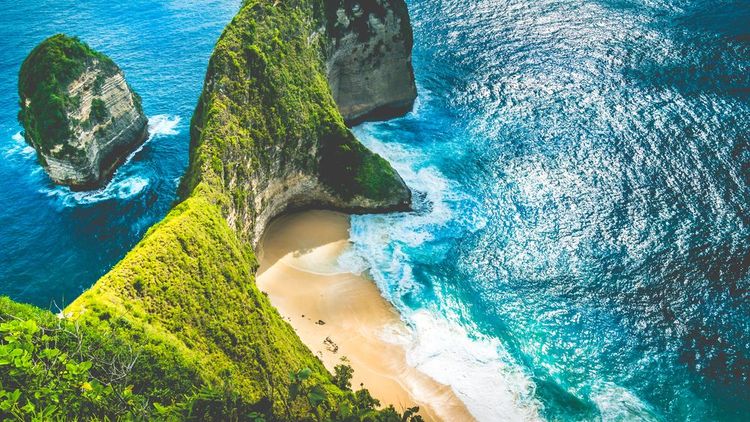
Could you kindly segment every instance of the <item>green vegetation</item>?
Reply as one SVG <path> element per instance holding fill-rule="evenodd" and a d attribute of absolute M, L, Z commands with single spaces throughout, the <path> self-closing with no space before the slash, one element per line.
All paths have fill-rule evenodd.
<path fill-rule="evenodd" d="M 181 201 L 124 259 L 64 311 L 68 318 L 61 321 L 48 312 L 2 300 L 0 308 L 7 334 L 0 346 L 14 357 L 10 365 L 0 360 L 0 399 L 11 400 L 0 406 L 0 416 L 29 420 L 41 412 L 53 419 L 91 418 L 163 420 L 186 419 L 204 420 L 421 421 L 415 407 L 400 415 L 392 406 L 379 409 L 380 403 L 365 390 L 351 391 L 351 367 L 339 365 L 333 377 L 303 343 L 255 285 L 256 259 L 247 233 L 229 226 L 227 215 L 243 217 L 255 211 L 249 184 L 254 174 L 279 167 L 316 175 L 341 197 L 363 196 L 376 201 L 404 190 L 397 174 L 385 160 L 364 148 L 346 128 L 330 94 L 323 68 L 324 39 L 317 32 L 323 18 L 323 0 L 247 1 L 219 39 L 209 65 L 204 90 L 192 121 L 190 166 L 181 186 Z M 23 68 L 21 93 L 56 92 L 78 69 L 40 83 L 36 75 L 48 74 L 41 56 L 50 54 L 60 60 L 96 54 L 75 39 L 57 35 L 33 51 Z M 26 109 L 21 116 L 30 127 L 39 127 L 38 111 Z"/>
<path fill-rule="evenodd" d="M 102 122 L 110 115 L 103 100 L 99 98 L 94 98 L 92 101 L 90 114 L 89 121 L 97 123 Z"/>
<path fill-rule="evenodd" d="M 350 365 L 344 364 L 340 364 L 335 366 L 334 371 L 333 383 L 342 389 L 351 389 L 351 379 L 353 375 L 353 370 Z"/>
<path fill-rule="evenodd" d="M 348 387 L 337 390 L 307 367 L 289 373 L 285 389 L 280 389 L 278 399 L 283 408 L 276 411 L 272 402 L 266 397 L 250 404 L 226 379 L 218 383 L 205 382 L 195 375 L 194 365 L 174 364 L 171 354 L 180 352 L 166 347 L 144 347 L 140 342 L 141 335 L 125 329 L 99 331 L 101 326 L 75 323 L 34 307 L 15 303 L 6 298 L 0 299 L 0 418 L 18 420 L 169 420 L 224 421 L 307 420 L 419 422 L 418 408 L 410 408 L 402 415 L 391 406 L 377 411 L 379 404 L 365 389 L 354 392 Z M 352 369 L 341 364 L 336 370 L 351 377 Z"/>
<path fill-rule="evenodd" d="M 282 170 L 291 167 L 298 171 L 317 176 L 338 195 L 346 199 L 358 196 L 380 202 L 406 193 L 399 177 L 387 162 L 364 147 L 346 127 L 331 95 L 324 69 L 323 54 L 327 37 L 316 31 L 325 26 L 324 2 L 320 0 L 247 1 L 222 35 L 210 60 L 204 90 L 192 121 L 191 160 L 187 176 L 183 180 L 181 191 L 184 198 L 202 181 L 229 199 L 237 198 L 237 181 L 248 181 L 254 171 L 267 171 L 280 162 Z M 242 208 L 253 199 L 243 194 L 240 201 L 230 201 L 221 205 L 240 214 L 252 214 L 255 210 Z"/>
<path fill-rule="evenodd" d="M 111 75 L 118 71 L 117 66 L 106 56 L 95 51 L 77 38 L 58 34 L 45 40 L 33 50 L 22 64 L 19 75 L 19 90 L 20 104 L 19 120 L 24 126 L 27 141 L 36 148 L 46 153 L 56 145 L 61 143 L 70 136 L 70 122 L 68 118 L 68 109 L 75 105 L 76 100 L 69 97 L 67 93 L 67 86 L 82 74 L 86 68 L 97 60 L 106 75 Z"/>
<path fill-rule="evenodd" d="M 31 306 L 14 303 L 6 298 L 0 299 L 0 418 L 22 420 L 68 420 L 80 418 L 91 419 L 140 419 L 158 415 L 157 407 L 150 404 L 175 398 L 180 401 L 170 405 L 187 415 L 193 402 L 199 397 L 197 393 L 191 393 L 194 383 L 190 382 L 191 372 L 187 366 L 170 366 L 165 350 L 160 355 L 151 350 L 138 350 L 137 346 L 126 338 L 103 335 L 97 331 L 66 320 L 59 319 L 49 312 Z M 174 370 L 180 377 L 168 376 L 170 381 L 178 380 L 177 388 L 165 398 L 165 393 L 170 386 L 158 378 L 161 368 Z"/>

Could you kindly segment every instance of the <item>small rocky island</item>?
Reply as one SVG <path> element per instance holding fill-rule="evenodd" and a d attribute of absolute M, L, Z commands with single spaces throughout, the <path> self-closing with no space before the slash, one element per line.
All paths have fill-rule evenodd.
<path fill-rule="evenodd" d="M 35 148 L 40 162 L 54 183 L 68 186 L 74 190 L 85 190 L 99 187 L 108 181 L 118 166 L 123 163 L 127 156 L 147 139 L 148 121 L 142 110 L 141 99 L 126 82 L 122 71 L 112 60 L 103 54 L 95 51 L 75 37 L 59 34 L 46 39 L 31 52 L 22 65 L 19 75 L 20 121 L 23 125 L 25 140 Z"/>

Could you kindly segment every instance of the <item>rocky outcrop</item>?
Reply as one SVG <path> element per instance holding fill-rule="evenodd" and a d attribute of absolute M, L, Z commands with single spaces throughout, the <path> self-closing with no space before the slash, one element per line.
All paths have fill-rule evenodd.
<path fill-rule="evenodd" d="M 345 121 L 350 125 L 366 120 L 376 120 L 394 117 L 410 111 L 417 95 L 411 61 L 413 37 L 407 7 L 404 0 L 335 0 L 326 2 L 327 32 L 330 39 L 326 62 L 327 75 L 333 96 Z"/>
<path fill-rule="evenodd" d="M 77 39 L 57 34 L 46 40 L 34 49 L 24 63 L 19 76 L 19 90 L 21 110 L 19 117 L 24 127 L 25 138 L 37 151 L 39 160 L 53 181 L 76 190 L 84 190 L 100 186 L 108 180 L 117 168 L 147 137 L 147 119 L 142 110 L 140 97 L 126 83 L 123 72 L 107 57 L 95 51 Z"/>
<path fill-rule="evenodd" d="M 327 14 L 317 14 L 324 2 L 298 0 L 281 2 L 261 2 L 244 7 L 223 34 L 210 61 L 203 92 L 193 119 L 191 164 L 182 185 L 183 197 L 203 184 L 229 199 L 222 202 L 226 220 L 244 240 L 255 246 L 271 218 L 290 210 L 305 208 L 329 208 L 350 212 L 383 212 L 409 209 L 412 195 L 401 178 L 388 162 L 362 145 L 346 127 L 328 84 L 326 57 L 330 63 Z M 366 68 L 363 62 L 360 77 L 374 76 L 381 90 L 391 93 L 376 98 L 393 99 L 396 93 L 403 90 L 403 79 L 384 77 L 392 73 L 381 66 Z M 382 16 L 390 25 L 409 21 L 396 19 L 396 8 L 389 6 Z M 356 103 L 374 105 L 371 97 Z M 410 82 L 411 70 L 407 66 L 405 78 Z M 354 92 L 346 96 L 355 101 Z"/>

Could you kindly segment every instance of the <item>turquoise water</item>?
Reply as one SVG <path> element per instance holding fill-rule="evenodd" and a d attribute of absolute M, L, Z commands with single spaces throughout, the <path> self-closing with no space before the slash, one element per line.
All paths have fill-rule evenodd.
<path fill-rule="evenodd" d="M 631 1 L 411 0 L 410 5 L 415 32 L 414 62 L 420 96 L 413 113 L 391 122 L 362 125 L 354 130 L 366 144 L 390 159 L 415 191 L 415 213 L 352 217 L 353 252 L 343 260 L 355 270 L 369 270 L 385 296 L 399 308 L 415 334 L 405 340 L 411 362 L 454 388 L 480 420 L 742 421 L 750 414 L 750 111 L 750 1 Z M 30 2 L 2 1 L 0 33 L 0 137 L 0 293 L 46 307 L 66 304 L 105 272 L 171 207 L 177 180 L 187 164 L 188 125 L 213 43 L 238 6 L 237 1 Z M 15 76 L 25 54 L 45 36 L 62 31 L 78 35 L 116 60 L 142 98 L 155 135 L 103 191 L 83 196 L 52 186 L 18 135 Z"/>

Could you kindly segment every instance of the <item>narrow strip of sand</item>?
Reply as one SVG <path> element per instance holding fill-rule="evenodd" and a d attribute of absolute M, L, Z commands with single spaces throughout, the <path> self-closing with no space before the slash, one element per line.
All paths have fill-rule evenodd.
<path fill-rule="evenodd" d="M 362 385 L 384 404 L 392 404 L 400 410 L 416 405 L 420 406 L 420 413 L 426 420 L 469 421 L 475 420 L 450 387 L 439 383 L 407 363 L 406 348 L 395 339 L 408 338 L 409 332 L 396 311 L 381 295 L 374 283 L 366 277 L 342 271 L 337 263 L 340 255 L 349 247 L 349 215 L 327 211 L 307 211 L 279 218 L 269 225 L 258 249 L 260 264 L 257 279 L 258 288 L 267 293 L 272 303 L 294 328 L 304 343 L 318 356 L 331 372 L 344 356 L 355 371 L 352 382 L 354 390 Z"/>

